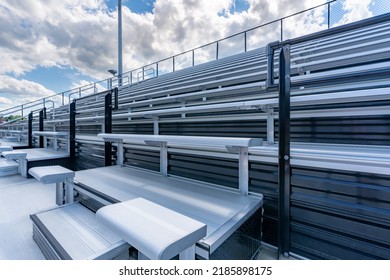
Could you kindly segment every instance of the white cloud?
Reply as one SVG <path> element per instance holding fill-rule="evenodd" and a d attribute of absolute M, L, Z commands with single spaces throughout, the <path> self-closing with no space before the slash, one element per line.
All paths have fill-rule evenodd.
<path fill-rule="evenodd" d="M 346 13 L 344 14 L 342 19 L 336 25 L 340 25 L 356 21 L 367 18 L 372 17 L 373 15 L 369 8 L 370 4 L 374 1 L 370 0 L 358 0 L 360 1 L 352 0 L 344 0 L 343 5 L 343 9 Z"/>
<path fill-rule="evenodd" d="M 3 105 L 12 99 L 15 104 L 44 96 L 52 92 L 42 86 L 39 90 L 31 90 L 39 85 L 35 83 L 8 77 L 11 84 L 6 87 L 4 81 L 9 73 L 18 76 L 33 70 L 38 67 L 64 66 L 75 69 L 81 73 L 100 80 L 108 77 L 107 69 L 116 69 L 117 55 L 117 12 L 109 10 L 104 0 L 3 0 L 0 4 L 0 76 L 0 98 L 4 99 Z M 229 12 L 234 4 L 234 0 L 157 0 L 152 13 L 138 14 L 132 12 L 123 5 L 123 46 L 124 72 L 189 49 L 299 11 L 323 3 L 325 0 L 248 0 L 249 10 L 233 14 Z M 325 27 L 323 8 L 303 16 L 299 16 L 299 21 L 290 19 L 285 21 L 286 38 L 314 32 Z M 344 23 L 370 16 L 368 7 L 372 0 L 343 0 L 343 8 L 347 13 L 340 22 Z M 248 45 L 251 49 L 280 38 L 280 27 L 277 23 L 259 30 L 250 32 L 248 38 Z M 215 47 L 196 51 L 196 63 L 204 61 L 208 57 L 215 57 Z M 190 66 L 192 56 L 183 56 L 176 61 Z M 221 54 L 228 53 L 223 47 L 233 42 L 221 42 Z M 170 68 L 172 64 L 168 62 L 162 68 Z M 234 46 L 238 51 L 241 46 Z"/>
<path fill-rule="evenodd" d="M 0 6 L 0 60 L 4 63 L 0 64 L 0 74 L 11 73 L 18 75 L 28 72 L 39 66 L 49 67 L 54 66 L 70 66 L 87 75 L 101 79 L 107 77 L 106 69 L 116 68 L 117 52 L 117 11 L 109 11 L 103 0 L 44 0 L 5 0 Z M 272 1 L 248 0 L 250 7 L 248 11 L 232 14 L 228 12 L 234 4 L 234 0 L 156 0 L 153 13 L 135 14 L 123 5 L 123 33 L 124 69 L 129 70 L 151 62 L 209 42 L 277 18 L 281 16 L 280 11 L 286 15 L 319 3 L 324 0 L 314 0 L 292 1 L 288 0 Z"/>
<path fill-rule="evenodd" d="M 36 100 L 46 97 L 51 96 L 55 94 L 54 92 L 37 83 L 23 79 L 21 80 L 5 75 L 0 75 L 0 92 L 2 96 L 0 96 L 0 109 L 4 109 L 18 105 Z"/>

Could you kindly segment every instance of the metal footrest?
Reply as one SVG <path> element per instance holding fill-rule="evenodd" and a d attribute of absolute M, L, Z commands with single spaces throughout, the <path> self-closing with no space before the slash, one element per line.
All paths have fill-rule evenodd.
<path fill-rule="evenodd" d="M 47 259 L 65 259 L 69 260 L 73 259 L 77 260 L 88 259 L 129 259 L 128 249 L 131 247 L 123 239 L 102 225 L 96 220 L 95 213 L 86 208 L 78 203 L 74 203 L 32 215 L 31 216 L 33 223 L 33 237 Z"/>
<path fill-rule="evenodd" d="M 18 174 L 18 168 L 19 164 L 14 161 L 11 161 L 3 159 L 0 159 L 0 177 L 5 176 L 13 175 Z"/>

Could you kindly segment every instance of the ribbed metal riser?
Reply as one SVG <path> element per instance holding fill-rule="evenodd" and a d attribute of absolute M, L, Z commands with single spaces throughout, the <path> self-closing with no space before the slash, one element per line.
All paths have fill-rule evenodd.
<path fill-rule="evenodd" d="M 97 222 L 94 213 L 77 203 L 55 208 L 32 215 L 31 218 L 33 222 L 33 238 L 47 259 L 81 260 L 86 259 L 128 259 L 129 255 L 128 251 L 129 245 L 118 236 Z"/>
<path fill-rule="evenodd" d="M 4 171 L 1 167 L 0 172 L 0 177 L 8 176 L 13 175 L 19 174 L 18 173 L 18 168 L 14 168 L 5 170 Z"/>
<path fill-rule="evenodd" d="M 0 177 L 12 175 L 18 174 L 18 164 L 13 161 L 3 161 L 3 159 L 1 159 L 0 166 Z"/>
<path fill-rule="evenodd" d="M 60 258 L 39 229 L 34 223 L 33 225 L 33 238 L 34 240 L 37 244 L 39 248 L 40 248 L 46 259 L 51 260 L 59 260 Z"/>

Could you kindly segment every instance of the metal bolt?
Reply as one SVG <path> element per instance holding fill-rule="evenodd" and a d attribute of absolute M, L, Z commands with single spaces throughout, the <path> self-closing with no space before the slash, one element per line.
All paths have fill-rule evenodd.
<path fill-rule="evenodd" d="M 289 156 L 285 155 L 284 158 L 285 160 L 289 160 Z"/>

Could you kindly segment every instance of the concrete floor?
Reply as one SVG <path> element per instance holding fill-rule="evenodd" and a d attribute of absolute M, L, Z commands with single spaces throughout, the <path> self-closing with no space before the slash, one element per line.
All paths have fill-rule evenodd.
<path fill-rule="evenodd" d="M 30 219 L 30 215 L 55 206 L 55 184 L 44 185 L 34 179 L 26 179 L 17 174 L 12 176 L 0 177 L 0 260 L 40 260 L 45 259 L 42 253 L 32 238 L 32 223 Z"/>

